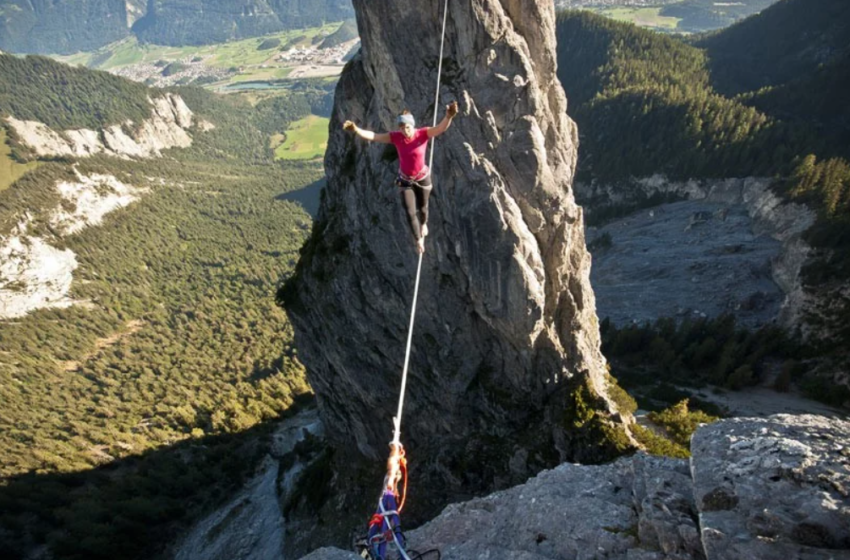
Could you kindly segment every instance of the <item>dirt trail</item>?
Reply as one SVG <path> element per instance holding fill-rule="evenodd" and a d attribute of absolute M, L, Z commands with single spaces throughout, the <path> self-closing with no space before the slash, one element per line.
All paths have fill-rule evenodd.
<path fill-rule="evenodd" d="M 63 371 L 70 372 L 78 371 L 84 363 L 96 355 L 102 350 L 116 344 L 126 338 L 139 331 L 146 323 L 140 320 L 133 320 L 126 323 L 123 330 L 107 337 L 96 340 L 94 344 L 94 350 L 85 355 L 78 361 L 66 361 L 62 363 Z"/>

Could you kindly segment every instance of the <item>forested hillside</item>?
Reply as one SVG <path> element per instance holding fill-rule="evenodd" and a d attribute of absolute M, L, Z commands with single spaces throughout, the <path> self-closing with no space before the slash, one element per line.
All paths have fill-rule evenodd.
<path fill-rule="evenodd" d="M 17 53 L 64 54 L 94 50 L 134 33 L 140 41 L 165 45 L 196 45 L 224 42 L 235 39 L 262 35 L 288 29 L 299 29 L 352 18 L 354 14 L 350 0 L 317 0 L 309 2 L 298 0 L 155 0 L 148 2 L 141 0 L 0 0 L 0 50 Z"/>
<path fill-rule="evenodd" d="M 724 94 L 735 94 L 754 91 L 764 87 L 781 85 L 798 80 L 811 78 L 822 65 L 829 65 L 850 54 L 850 4 L 842 0 L 782 0 L 768 10 L 696 42 L 697 46 L 705 50 L 709 59 L 712 81 L 716 90 Z"/>
<path fill-rule="evenodd" d="M 125 0 L 19 0 L 0 0 L 0 50 L 14 52 L 39 53 L 71 53 L 83 50 L 91 50 L 129 35 L 127 8 Z"/>
<path fill-rule="evenodd" d="M 765 9 L 773 4 L 778 0 L 746 0 L 734 2 L 717 2 L 713 0 L 683 0 L 679 2 L 671 3 L 663 7 L 660 12 L 661 16 L 674 17 L 681 19 L 676 31 L 685 32 L 699 32 L 712 29 L 722 28 L 748 17 Z"/>
<path fill-rule="evenodd" d="M 133 26 L 133 31 L 141 41 L 165 45 L 197 45 L 223 42 L 235 39 L 256 36 L 286 29 L 298 29 L 322 25 L 327 22 L 343 20 L 353 18 L 354 14 L 350 0 L 317 0 L 309 2 L 298 0 L 156 0 L 149 3 L 148 13 Z"/>
<path fill-rule="evenodd" d="M 699 33 L 723 28 L 759 12 L 767 8 L 778 0 L 740 0 L 733 2 L 718 2 L 714 0 L 555 0 L 556 9 L 586 9 L 619 21 L 627 21 L 643 27 L 647 27 L 666 32 L 683 33 Z"/>
<path fill-rule="evenodd" d="M 784 165 L 795 153 L 794 146 L 802 147 L 815 141 L 811 131 L 804 129 L 794 130 L 746 105 L 721 95 L 712 89 L 706 54 L 678 39 L 583 12 L 561 12 L 558 22 L 559 77 L 571 102 L 570 113 L 577 121 L 583 136 L 579 180 L 613 181 L 662 173 L 674 178 L 744 176 L 752 174 L 768 174 Z"/>
<path fill-rule="evenodd" d="M 76 161 L 43 162 L 0 194 L 0 222 L 11 223 L 30 213 L 29 233 L 75 254 L 78 262 L 70 295 L 77 304 L 66 309 L 43 309 L 18 319 L 0 321 L 0 457 L 0 556 L 18 558 L 45 544 L 54 558 L 157 558 L 170 537 L 219 502 L 249 474 L 265 451 L 272 422 L 311 394 L 291 343 L 291 327 L 272 299 L 277 280 L 291 270 L 309 227 L 309 217 L 297 205 L 278 199 L 280 194 L 316 181 L 322 174 L 317 163 L 275 163 L 268 139 L 309 112 L 310 101 L 295 94 L 268 99 L 253 106 L 237 97 L 222 98 L 196 88 L 176 91 L 199 118 L 216 125 L 212 131 L 195 130 L 192 148 L 170 150 L 162 159 L 122 160 L 100 157 Z M 159 93 L 100 73 L 65 69 L 38 57 L 15 61 L 15 74 L 43 87 L 24 90 L 0 86 L 15 103 L 14 113 L 28 109 L 32 118 L 51 116 L 54 123 L 74 123 L 87 110 L 98 123 L 133 116 L 139 92 L 155 97 Z M 55 183 L 75 175 L 109 175 L 148 192 L 130 206 L 108 215 L 103 223 L 70 235 L 58 235 L 40 216 L 59 201 Z M 110 102 L 85 99 L 88 85 L 112 87 Z"/>
<path fill-rule="evenodd" d="M 825 302 L 820 311 L 806 319 L 820 334 L 811 339 L 810 355 L 845 357 L 850 331 L 842 317 L 850 308 L 841 290 L 850 279 L 850 151 L 846 94 L 850 59 L 846 54 L 850 6 L 841 0 L 783 0 L 760 15 L 692 45 L 679 38 L 662 35 L 586 13 L 562 12 L 557 20 L 559 75 L 571 103 L 569 111 L 578 124 L 581 137 L 579 181 L 618 185 L 627 191 L 635 179 L 660 173 L 674 180 L 758 176 L 777 177 L 776 187 L 786 199 L 804 202 L 818 211 L 818 220 L 804 237 L 816 250 L 803 272 L 807 289 Z M 737 61 L 728 74 L 717 77 L 725 59 Z M 757 80 L 741 81 L 739 76 L 756 76 Z"/>
<path fill-rule="evenodd" d="M 108 125 L 120 123 L 128 119 L 138 123 L 150 115 L 149 90 L 142 85 L 103 72 L 71 67 L 41 56 L 30 56 L 24 59 L 9 55 L 0 55 L 0 116 L 13 116 L 20 120 L 35 120 L 57 129 L 87 128 L 96 129 Z"/>

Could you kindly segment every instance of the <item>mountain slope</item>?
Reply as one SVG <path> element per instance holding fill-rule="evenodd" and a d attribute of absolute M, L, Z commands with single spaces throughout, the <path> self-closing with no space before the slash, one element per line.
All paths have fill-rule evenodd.
<path fill-rule="evenodd" d="M 576 119 L 581 135 L 579 178 L 586 184 L 596 183 L 594 192 L 607 189 L 625 202 L 606 207 L 584 199 L 593 220 L 626 213 L 641 205 L 664 202 L 664 196 L 649 197 L 644 179 L 659 174 L 682 185 L 689 181 L 753 176 L 774 177 L 772 190 L 781 197 L 769 206 L 778 208 L 780 200 L 802 202 L 817 212 L 817 219 L 791 251 L 803 266 L 790 285 L 783 276 L 785 294 L 804 297 L 794 307 L 794 328 L 807 334 L 808 348 L 801 354 L 805 358 L 825 358 L 827 376 L 806 379 L 821 398 L 846 401 L 850 381 L 844 373 L 850 330 L 843 318 L 850 309 L 850 293 L 846 288 L 850 274 L 850 148 L 846 96 L 850 59 L 838 45 L 847 24 L 846 7 L 830 0 L 814 3 L 824 9 L 815 17 L 802 17 L 811 4 L 803 0 L 785 0 L 735 27 L 706 40 L 706 49 L 669 37 L 586 14 L 566 12 L 560 15 L 558 27 L 559 76 L 572 103 L 568 112 Z M 773 45 L 777 57 L 754 45 L 755 57 L 743 57 L 738 71 L 757 76 L 763 67 L 773 86 L 751 91 L 736 91 L 734 97 L 715 90 L 715 64 L 711 52 L 731 54 L 748 46 L 740 28 Z M 819 66 L 811 53 L 833 53 Z M 796 65 L 797 71 L 785 74 L 784 67 Z M 736 41 L 721 43 L 727 33 Z M 796 23 L 787 13 L 801 14 Z M 840 385 L 841 390 L 821 390 Z"/>
<path fill-rule="evenodd" d="M 0 0 L 0 50 L 13 52 L 52 53 L 68 54 L 84 50 L 91 50 L 129 35 L 127 8 L 125 0 L 13 0 Z"/>
<path fill-rule="evenodd" d="M 168 538 L 220 500 L 252 470 L 267 448 L 267 431 L 309 388 L 291 347 L 291 327 L 271 296 L 277 279 L 291 270 L 310 221 L 301 208 L 277 198 L 281 193 L 312 183 L 322 175 L 316 163 L 274 163 L 269 138 L 309 111 L 309 101 L 296 95 L 263 101 L 254 107 L 236 97 L 221 98 L 199 89 L 153 90 L 97 72 L 67 68 L 39 57 L 14 60 L 14 72 L 0 74 L 0 89 L 16 102 L 3 113 L 29 112 L 29 118 L 52 117 L 59 133 L 66 126 L 91 125 L 95 137 L 104 137 L 104 126 L 134 118 L 126 133 L 131 136 L 143 101 L 179 97 L 192 113 L 191 146 L 164 151 L 161 157 L 68 156 L 43 160 L 0 194 L 0 295 L 13 297 L 30 288 L 32 274 L 9 282 L 10 263 L 44 274 L 63 264 L 67 291 L 61 307 L 38 309 L 12 320 L 0 320 L 0 477 L 0 556 L 19 558 L 42 546 L 55 558 L 157 558 Z M 86 99 L 92 83 L 112 93 L 110 101 Z M 40 87 L 23 91 L 5 80 L 40 81 Z M 81 120 L 81 106 L 93 113 Z M 28 258 L 39 252 L 50 259 Z"/>
<path fill-rule="evenodd" d="M 832 63 L 850 53 L 850 4 L 842 0 L 782 0 L 770 8 L 729 28 L 696 42 L 696 46 L 705 49 L 709 58 L 713 84 L 722 94 L 735 94 L 783 84 L 813 75 L 821 65 Z"/>
<path fill-rule="evenodd" d="M 147 2 L 141 0 L 0 0 L 0 50 L 17 53 L 66 54 L 96 49 L 135 33 L 141 41 L 166 45 L 194 45 L 215 43 L 261 35 L 287 29 L 299 29 L 352 18 L 353 12 L 350 0 L 153 0 Z"/>
<path fill-rule="evenodd" d="M 213 43 L 266 34 L 285 29 L 296 29 L 320 25 L 329 21 L 338 21 L 350 18 L 354 15 L 350 2 L 345 0 L 221 0 L 155 0 L 150 2 L 147 14 L 133 26 L 133 31 L 141 41 L 167 45 L 196 45 Z"/>
<path fill-rule="evenodd" d="M 39 121 L 50 127 L 58 129 L 77 128 L 98 128 L 128 120 L 139 122 L 150 115 L 150 104 L 148 100 L 151 90 L 140 84 L 103 72 L 71 67 L 42 56 L 31 56 L 24 59 L 9 55 L 0 55 L 0 116 L 11 115 L 18 119 Z"/>
<path fill-rule="evenodd" d="M 558 23 L 558 74 L 571 103 L 569 113 L 577 120 L 582 138 L 579 180 L 617 181 L 663 173 L 672 178 L 744 176 L 755 174 L 769 174 L 787 161 L 789 152 L 774 148 L 781 145 L 791 147 L 808 143 L 809 130 L 794 130 L 746 105 L 718 94 L 711 86 L 711 77 L 704 52 L 677 39 L 587 13 L 561 12 Z"/>
<path fill-rule="evenodd" d="M 828 152 L 847 156 L 850 143 L 850 103 L 847 103 L 847 93 L 850 89 L 850 52 L 828 63 L 821 64 L 813 71 L 777 86 L 764 88 L 751 94 L 741 94 L 740 100 L 766 114 L 788 122 L 805 123 L 810 126 L 815 126 L 821 133 L 831 138 L 836 145 Z"/>

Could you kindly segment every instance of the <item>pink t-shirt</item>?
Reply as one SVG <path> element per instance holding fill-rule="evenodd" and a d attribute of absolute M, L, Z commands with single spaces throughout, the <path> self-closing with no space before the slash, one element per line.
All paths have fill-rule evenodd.
<path fill-rule="evenodd" d="M 421 128 L 415 130 L 411 138 L 407 139 L 401 131 L 394 131 L 390 132 L 390 138 L 397 150 L 399 157 L 399 164 L 401 173 L 412 178 L 419 179 L 426 168 L 425 161 L 425 157 L 428 141 L 428 128 Z"/>

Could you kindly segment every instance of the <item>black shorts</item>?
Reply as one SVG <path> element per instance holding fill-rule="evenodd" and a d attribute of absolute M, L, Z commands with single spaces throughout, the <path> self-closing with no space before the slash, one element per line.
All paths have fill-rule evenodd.
<path fill-rule="evenodd" d="M 421 188 L 428 188 L 432 186 L 431 173 L 429 172 L 423 179 L 416 181 L 412 181 L 405 178 L 399 175 L 396 179 L 396 186 L 403 189 L 409 189 L 417 186 Z"/>

